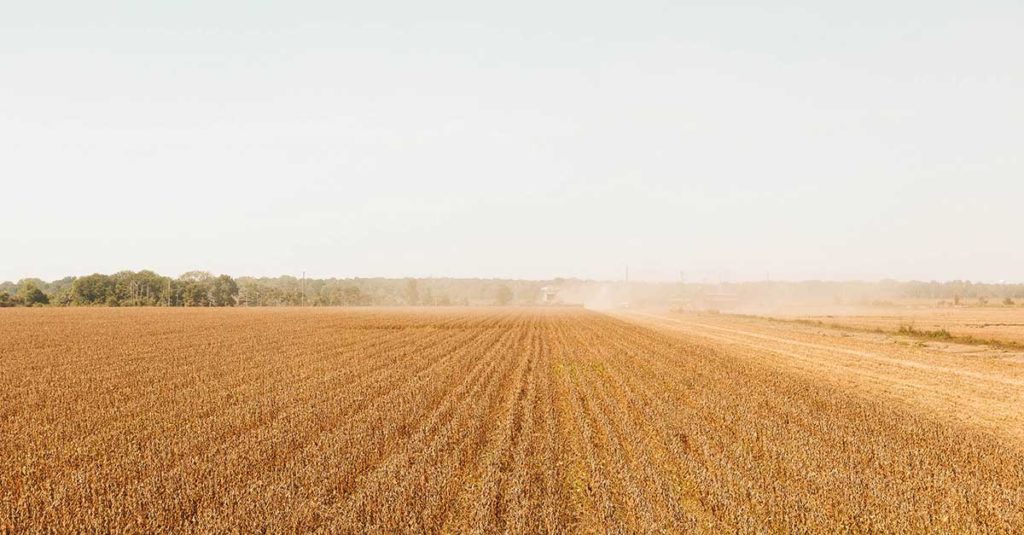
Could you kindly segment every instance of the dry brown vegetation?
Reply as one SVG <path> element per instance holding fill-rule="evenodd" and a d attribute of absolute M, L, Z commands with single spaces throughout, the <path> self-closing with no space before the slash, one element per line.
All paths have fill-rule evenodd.
<path fill-rule="evenodd" d="M 651 532 L 680 531 L 1021 531 L 1024 521 L 1024 451 L 1012 427 L 1020 425 L 1022 381 L 1012 363 L 971 365 L 958 375 L 955 363 L 916 347 L 897 355 L 808 332 L 777 331 L 753 320 L 672 318 L 630 315 L 624 319 L 571 309 L 329 310 L 23 309 L 0 310 L 0 531 L 126 531 L 541 532 L 574 531 Z M 975 401 L 959 398 L 987 385 L 995 389 Z M 990 409 L 1006 418 L 983 418 Z"/>
<path fill-rule="evenodd" d="M 862 309 L 851 308 L 842 312 L 791 314 L 780 314 L 782 318 L 816 322 L 829 325 L 884 332 L 916 331 L 927 337 L 931 333 L 948 333 L 948 338 L 966 343 L 986 343 L 1024 349 L 1024 307 L 1014 306 L 967 307 L 893 306 L 889 307 L 866 307 Z"/>

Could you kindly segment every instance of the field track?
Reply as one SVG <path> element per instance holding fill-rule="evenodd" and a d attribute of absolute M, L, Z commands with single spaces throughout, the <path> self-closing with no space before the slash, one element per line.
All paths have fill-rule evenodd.
<path fill-rule="evenodd" d="M 700 314 L 661 314 L 639 311 L 615 313 L 620 317 L 724 351 L 739 353 L 749 360 L 760 360 L 777 371 L 800 374 L 819 384 L 832 384 L 838 389 L 903 406 L 921 413 L 924 418 L 946 418 L 952 426 L 970 425 L 1024 443 L 1024 358 L 1021 352 L 941 342 L 923 342 L 912 337 L 872 333 L 852 333 L 823 326 L 783 323 L 752 317 Z"/>
<path fill-rule="evenodd" d="M 573 309 L 0 309 L 0 531 L 94 531 L 566 532 L 1024 531 L 1024 454 L 1021 433 L 1021 365 L 843 339 L 727 318 L 668 317 L 629 313 L 613 316 Z"/>
<path fill-rule="evenodd" d="M 989 342 L 1000 343 L 1024 350 L 1024 307 L 1017 306 L 965 307 L 919 306 L 854 308 L 836 310 L 829 313 L 795 313 L 791 312 L 778 314 L 779 317 L 873 331 L 896 332 L 902 328 L 912 328 L 922 332 L 944 331 L 954 338 L 984 343 Z"/>

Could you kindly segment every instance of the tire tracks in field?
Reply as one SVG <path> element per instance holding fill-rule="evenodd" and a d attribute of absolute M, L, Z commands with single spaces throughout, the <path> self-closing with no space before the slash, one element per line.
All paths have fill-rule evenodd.
<path fill-rule="evenodd" d="M 694 322 L 688 322 L 644 312 L 635 311 L 624 314 L 625 317 L 640 316 L 654 323 L 673 324 L 709 331 L 739 335 L 739 337 L 703 332 L 695 332 L 694 334 L 746 346 L 760 350 L 769 351 L 801 359 L 799 355 L 776 348 L 771 347 L 755 341 L 746 340 L 743 338 L 753 338 L 759 341 L 766 341 L 810 349 L 826 353 L 840 353 L 896 366 L 937 372 L 1011 386 L 1024 386 L 1024 381 L 982 373 L 934 365 L 906 359 L 901 359 L 874 352 L 845 348 L 796 340 L 775 336 L 760 334 L 747 331 Z"/>
<path fill-rule="evenodd" d="M 692 337 L 742 350 L 746 358 L 763 360 L 781 371 L 789 369 L 831 384 L 840 389 L 860 392 L 861 396 L 874 397 L 881 396 L 931 417 L 940 416 L 948 420 L 976 427 L 1019 443 L 1024 441 L 1024 414 L 1020 411 L 1024 398 L 1024 390 L 1017 379 L 929 364 L 856 349 L 840 347 L 835 352 L 831 346 L 717 326 L 636 312 L 613 316 L 631 323 L 663 329 L 670 335 Z"/>
<path fill-rule="evenodd" d="M 745 354 L 690 340 L 704 338 L 698 333 L 685 338 L 618 320 L 631 328 L 609 337 L 621 343 L 623 365 L 633 359 L 649 392 L 663 394 L 650 399 L 667 410 L 659 420 L 689 445 L 682 459 L 690 480 L 701 482 L 701 500 L 719 521 L 735 526 L 724 530 L 755 530 L 749 519 L 759 518 L 758 530 L 789 531 L 801 526 L 824 526 L 840 517 L 864 530 L 920 529 L 953 520 L 979 522 L 973 526 L 1018 526 L 1023 516 L 1010 505 L 1016 496 L 1024 497 L 1020 485 L 1004 485 L 1022 470 L 1020 451 L 990 435 L 977 433 L 940 418 L 926 417 L 877 398 L 871 400 L 825 386 L 812 378 L 788 371 L 769 360 L 752 359 Z M 942 510 L 973 511 L 968 517 L 933 516 Z M 970 466 L 988 473 L 963 473 L 958 466 Z M 617 327 L 610 325 L 603 329 L 613 334 Z M 802 512 L 797 517 L 783 511 Z"/>

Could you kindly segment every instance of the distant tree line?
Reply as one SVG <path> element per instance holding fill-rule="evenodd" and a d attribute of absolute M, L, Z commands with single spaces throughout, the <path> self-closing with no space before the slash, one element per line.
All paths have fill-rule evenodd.
<path fill-rule="evenodd" d="M 186 273 L 176 279 L 160 275 L 152 271 L 144 270 L 139 272 L 123 271 L 111 275 L 95 274 L 78 277 L 69 277 L 48 283 L 38 279 L 23 279 L 16 284 L 10 283 L 0 284 L 0 306 L 196 306 L 236 306 L 239 289 L 235 280 L 227 275 L 215 276 L 205 271 L 194 271 Z"/>
<path fill-rule="evenodd" d="M 958 297 L 965 299 L 984 299 L 991 298 L 1008 299 L 1019 299 L 1024 298 L 1024 284 L 1002 284 L 976 283 L 969 281 L 955 280 L 946 282 L 911 282 L 903 283 L 905 287 L 902 293 L 907 297 L 941 299 L 954 299 Z"/>
<path fill-rule="evenodd" d="M 290 276 L 268 278 L 219 276 L 203 271 L 192 271 L 175 278 L 160 275 L 150 270 L 137 271 L 123 271 L 110 275 L 99 273 L 47 282 L 36 278 L 0 283 L 0 307 L 23 306 L 171 306 L 198 307 L 253 306 L 440 306 L 495 304 L 511 304 L 515 301 L 530 302 L 537 297 L 541 282 L 488 279 L 390 279 L 380 278 L 328 279 L 301 279 Z"/>
<path fill-rule="evenodd" d="M 539 295 L 539 288 L 544 284 L 534 281 L 523 281 L 487 279 L 408 278 L 404 279 L 373 278 L 327 279 L 300 279 L 289 275 L 273 278 L 242 277 L 238 279 L 239 289 L 238 304 L 245 306 L 459 306 L 524 303 L 531 302 Z"/>
<path fill-rule="evenodd" d="M 582 302 L 596 295 L 608 295 L 615 304 L 629 302 L 635 305 L 665 305 L 687 300 L 706 293 L 730 293 L 747 302 L 778 302 L 813 299 L 849 303 L 905 298 L 942 300 L 953 305 L 968 304 L 1016 304 L 1024 300 L 1024 284 L 991 284 L 966 281 L 930 282 L 885 280 L 876 282 L 850 281 L 771 281 L 713 284 L 705 283 L 635 282 L 627 286 L 617 281 L 594 281 L 573 279 L 531 280 L 492 279 L 418 278 L 395 279 L 391 278 L 303 279 L 291 276 L 234 278 L 202 271 L 193 271 L 174 278 L 143 270 L 65 278 L 49 282 L 34 278 L 0 283 L 0 307 L 17 306 L 178 306 L 201 307 L 247 306 L 445 306 L 534 304 L 539 302 L 542 290 L 546 286 L 558 288 L 565 303 Z"/>

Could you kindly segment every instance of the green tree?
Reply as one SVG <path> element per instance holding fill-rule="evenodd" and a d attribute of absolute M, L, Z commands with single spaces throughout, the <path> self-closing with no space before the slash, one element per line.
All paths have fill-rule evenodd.
<path fill-rule="evenodd" d="M 73 303 L 72 289 L 70 285 L 58 289 L 51 300 L 51 304 L 64 307 L 69 306 Z"/>
<path fill-rule="evenodd" d="M 197 270 L 195 271 L 190 271 L 182 274 L 179 278 L 179 280 L 187 282 L 210 282 L 214 277 L 210 272 Z"/>
<path fill-rule="evenodd" d="M 244 279 L 239 284 L 238 304 L 244 306 L 265 306 L 277 304 L 276 302 L 278 298 L 276 289 L 252 279 Z"/>
<path fill-rule="evenodd" d="M 0 308 L 12 307 L 16 305 L 12 297 L 8 292 L 4 291 L 0 291 Z"/>
<path fill-rule="evenodd" d="M 36 282 L 31 280 L 23 280 L 20 285 L 18 295 L 22 303 L 27 306 L 44 305 L 49 303 L 49 297 L 41 290 Z"/>
<path fill-rule="evenodd" d="M 192 307 L 203 306 L 209 306 L 209 294 L 208 290 L 203 283 L 192 281 L 184 281 L 182 291 L 182 306 Z"/>
<path fill-rule="evenodd" d="M 155 306 L 164 301 L 169 279 L 149 270 L 143 270 L 136 273 L 129 272 L 122 272 L 123 276 L 116 282 L 116 290 L 122 305 L 141 306 Z"/>
<path fill-rule="evenodd" d="M 238 285 L 233 278 L 227 275 L 222 275 L 212 280 L 209 295 L 209 301 L 212 306 L 234 306 L 236 303 L 236 298 L 239 293 L 239 289 Z"/>
<path fill-rule="evenodd" d="M 92 275 L 77 278 L 72 285 L 71 292 L 71 303 L 75 305 L 87 305 L 108 304 L 112 298 L 116 301 L 115 286 L 115 281 L 109 276 L 97 273 Z"/>
<path fill-rule="evenodd" d="M 209 272 L 203 271 L 190 271 L 181 275 L 178 280 L 181 290 L 181 302 L 182 306 L 194 307 L 203 306 L 211 306 L 211 294 L 214 277 Z"/>

